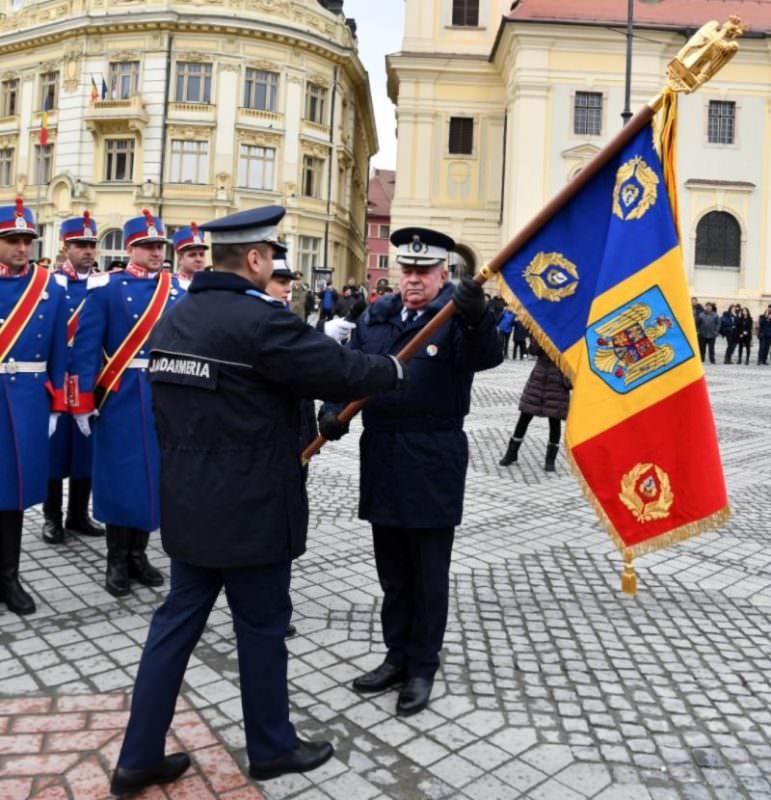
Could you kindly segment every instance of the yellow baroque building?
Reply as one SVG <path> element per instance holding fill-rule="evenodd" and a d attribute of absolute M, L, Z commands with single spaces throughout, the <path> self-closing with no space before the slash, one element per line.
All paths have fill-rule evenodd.
<path fill-rule="evenodd" d="M 625 96 L 626 2 L 600 0 L 405 0 L 405 27 L 401 52 L 387 57 L 389 95 L 396 106 L 398 127 L 397 174 L 391 226 L 422 224 L 445 231 L 459 243 L 459 270 L 476 270 L 502 248 L 621 127 Z M 635 21 L 631 108 L 634 113 L 664 85 L 667 65 L 694 30 L 706 21 L 736 13 L 750 26 L 737 55 L 705 88 L 680 100 L 678 174 L 683 250 L 691 293 L 702 301 L 715 301 L 721 310 L 734 301 L 748 306 L 755 315 L 771 300 L 771 5 L 741 0 L 634 0 Z"/>
<path fill-rule="evenodd" d="M 99 226 L 102 264 L 123 255 L 121 225 L 145 207 L 162 217 L 169 230 L 260 205 L 281 204 L 288 209 L 281 231 L 289 243 L 291 264 L 310 280 L 314 266 L 331 266 L 335 283 L 365 276 L 367 166 L 377 143 L 368 77 L 358 56 L 354 25 L 342 15 L 342 3 L 329 0 L 15 0 L 0 4 L 0 164 L 0 202 L 10 203 L 18 192 L 36 212 L 44 234 L 42 254 L 55 257 L 60 220 L 89 208 Z M 48 146 L 39 144 L 45 116 L 47 120 Z"/>

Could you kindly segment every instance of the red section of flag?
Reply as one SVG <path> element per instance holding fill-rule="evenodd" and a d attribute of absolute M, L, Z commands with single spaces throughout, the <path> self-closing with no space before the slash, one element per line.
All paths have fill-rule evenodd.
<path fill-rule="evenodd" d="M 39 139 L 40 145 L 44 147 L 48 145 L 48 112 L 45 110 L 42 114 L 41 121 L 40 137 Z"/>
<path fill-rule="evenodd" d="M 727 504 L 722 468 L 705 379 L 703 378 L 572 449 L 572 456 L 587 486 L 591 488 L 624 546 L 645 552 L 644 544 L 662 534 L 675 534 L 679 530 L 707 519 L 724 510 Z M 649 509 L 666 517 L 639 522 L 629 504 L 636 505 L 642 514 Z M 663 473 L 665 494 L 671 495 L 671 502 L 661 497 Z M 621 484 L 626 477 L 626 488 Z"/>

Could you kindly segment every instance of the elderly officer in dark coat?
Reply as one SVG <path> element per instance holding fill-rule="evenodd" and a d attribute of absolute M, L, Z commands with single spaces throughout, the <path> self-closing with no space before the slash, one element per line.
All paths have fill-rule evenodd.
<path fill-rule="evenodd" d="M 379 299 L 359 320 L 349 347 L 369 353 L 397 353 L 452 297 L 458 308 L 458 315 L 440 329 L 408 364 L 409 388 L 401 394 L 390 393 L 371 399 L 363 409 L 364 432 L 360 444 L 361 459 L 359 516 L 372 524 L 376 565 L 383 592 L 382 625 L 387 654 L 383 664 L 353 681 L 355 690 L 372 693 L 403 682 L 396 713 L 405 716 L 419 712 L 428 704 L 444 636 L 448 607 L 450 561 L 455 527 L 461 522 L 468 449 L 462 422 L 469 411 L 473 373 L 498 365 L 502 360 L 502 346 L 493 313 L 488 310 L 481 287 L 466 277 L 456 288 L 448 282 L 447 253 L 455 248 L 452 238 L 420 227 L 397 230 L 390 239 L 398 249 L 397 261 L 401 266 L 400 293 Z M 320 418 L 320 432 L 328 439 L 339 438 L 348 428 L 336 420 L 337 406 L 324 406 Z"/>
<path fill-rule="evenodd" d="M 238 650 L 245 731 L 251 775 L 259 780 L 314 769 L 333 755 L 330 743 L 300 741 L 289 719 L 285 634 L 291 611 L 289 589 L 291 561 L 305 551 L 308 512 L 299 445 L 300 398 L 318 396 L 332 400 L 398 388 L 403 378 L 403 367 L 395 358 L 350 353 L 288 312 L 264 291 L 272 272 L 272 253 L 284 208 L 272 207 L 235 214 L 200 227 L 212 233 L 214 272 L 197 272 L 183 301 L 157 324 L 152 336 L 150 372 L 160 452 L 161 535 L 164 547 L 171 557 L 171 588 L 165 602 L 153 617 L 137 675 L 129 722 L 111 789 L 116 794 L 140 791 L 146 785 L 174 781 L 191 763 L 185 753 L 164 756 L 164 743 L 188 660 L 223 585 L 232 612 Z"/>

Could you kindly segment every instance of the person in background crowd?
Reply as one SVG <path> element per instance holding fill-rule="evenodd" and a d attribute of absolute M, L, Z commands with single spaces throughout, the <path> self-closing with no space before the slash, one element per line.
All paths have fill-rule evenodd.
<path fill-rule="evenodd" d="M 43 507 L 44 522 L 42 536 L 47 543 L 59 544 L 65 541 L 65 530 L 96 538 L 104 535 L 104 528 L 95 524 L 87 513 L 91 489 L 92 457 L 92 442 L 80 432 L 70 414 L 61 419 L 51 442 L 48 491 Z M 89 277 L 95 272 L 96 260 L 97 226 L 86 209 L 82 215 L 64 220 L 60 227 L 60 234 L 66 259 L 61 268 L 54 273 L 57 281 L 65 290 L 68 317 L 67 330 L 68 347 L 72 346 L 86 298 Z M 62 511 L 64 477 L 69 477 L 68 511 L 64 523 Z"/>
<path fill-rule="evenodd" d="M 93 492 L 95 517 L 106 523 L 107 553 L 105 589 L 115 597 L 129 595 L 131 578 L 146 586 L 161 586 L 164 576 L 148 562 L 146 553 L 150 532 L 160 526 L 159 455 L 150 397 L 147 341 L 154 325 L 184 294 L 176 278 L 161 268 L 167 241 L 162 221 L 145 208 L 143 215 L 127 220 L 122 231 L 130 262 L 125 270 L 90 276 L 88 294 L 72 350 L 69 393 L 71 410 L 83 435 L 92 435 L 90 420 L 93 416 Z M 104 353 L 108 362 L 100 370 Z"/>
<path fill-rule="evenodd" d="M 67 412 L 64 387 L 67 364 L 67 310 L 64 290 L 51 273 L 37 266 L 29 267 L 32 243 L 37 237 L 34 215 L 19 196 L 14 205 L 0 207 L 0 366 L 0 533 L 0 599 L 13 614 L 32 614 L 36 608 L 34 601 L 18 581 L 24 510 L 43 501 L 46 497 L 49 468 L 49 439 L 55 432 L 60 415 Z"/>
<path fill-rule="evenodd" d="M 353 688 L 360 692 L 379 692 L 402 683 L 395 710 L 400 717 L 415 714 L 427 708 L 438 668 L 448 612 L 450 564 L 455 528 L 461 522 L 469 446 L 462 426 L 469 409 L 474 374 L 502 362 L 501 342 L 494 316 L 488 309 L 481 286 L 465 276 L 457 286 L 448 281 L 448 255 L 455 247 L 451 237 L 423 227 L 396 230 L 391 237 L 401 270 L 400 291 L 373 304 L 359 321 L 348 347 L 370 354 L 398 353 L 450 300 L 455 303 L 458 313 L 437 331 L 407 365 L 410 383 L 405 393 L 389 393 L 369 400 L 363 410 L 363 433 L 360 443 L 360 491 L 359 516 L 372 524 L 376 568 L 384 595 L 381 618 L 387 652 L 383 664 L 353 680 Z M 338 439 L 348 431 L 348 424 L 338 421 L 339 404 L 324 404 L 318 429 L 326 439 Z"/>
<path fill-rule="evenodd" d="M 739 313 L 740 307 L 737 305 L 730 305 L 726 311 L 721 315 L 719 334 L 724 337 L 726 341 L 726 349 L 724 359 L 724 363 L 728 364 L 732 363 L 732 357 L 738 343 L 738 331 Z"/>
<path fill-rule="evenodd" d="M 515 316 L 513 311 L 509 309 L 504 309 L 498 321 L 498 329 L 502 335 L 503 351 L 503 357 L 504 359 L 508 358 L 508 353 L 509 345 L 514 325 Z"/>
<path fill-rule="evenodd" d="M 338 293 L 329 283 L 320 290 L 319 295 L 320 300 L 319 307 L 319 318 L 318 322 L 320 323 L 332 318 L 335 314 L 335 310 L 338 298 Z"/>
<path fill-rule="evenodd" d="M 181 228 L 174 233 L 172 239 L 175 252 L 177 256 L 177 279 L 181 288 L 187 290 L 195 273 L 205 268 L 208 248 L 196 222 L 191 222 L 190 226 Z"/>
<path fill-rule="evenodd" d="M 698 316 L 704 309 L 703 305 L 700 303 L 696 297 L 691 297 L 691 304 L 694 322 L 695 325 L 698 325 Z"/>
<path fill-rule="evenodd" d="M 740 309 L 737 321 L 737 333 L 738 355 L 737 363 L 741 364 L 743 352 L 745 353 L 745 364 L 749 364 L 754 322 L 750 312 L 749 308 L 745 307 Z"/>
<path fill-rule="evenodd" d="M 765 312 L 760 315 L 758 323 L 758 340 L 759 344 L 758 357 L 758 365 L 768 365 L 769 348 L 771 350 L 771 304 L 769 304 Z"/>
<path fill-rule="evenodd" d="M 567 418 L 570 395 L 570 383 L 541 347 L 533 340 L 529 352 L 538 358 L 523 389 L 519 405 L 520 414 L 506 451 L 499 463 L 502 467 L 518 461 L 518 453 L 530 423 L 535 416 L 546 417 L 549 422 L 549 435 L 544 466 L 545 472 L 554 472 L 561 436 L 561 422 Z"/>
<path fill-rule="evenodd" d="M 715 340 L 720 329 L 721 323 L 720 317 L 718 316 L 716 306 L 712 303 L 706 303 L 703 311 L 699 314 L 697 322 L 697 334 L 701 359 L 703 363 L 708 353 L 710 363 L 715 364 Z"/>
<path fill-rule="evenodd" d="M 514 321 L 513 335 L 514 341 L 512 358 L 515 359 L 518 351 L 520 355 L 520 360 L 524 360 L 526 355 L 527 349 L 528 331 L 517 315 Z"/>

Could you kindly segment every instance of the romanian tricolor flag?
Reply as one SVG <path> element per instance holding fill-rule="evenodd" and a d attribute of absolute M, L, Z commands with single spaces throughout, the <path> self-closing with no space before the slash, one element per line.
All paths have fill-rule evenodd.
<path fill-rule="evenodd" d="M 99 90 L 93 76 L 91 76 L 91 82 L 90 101 L 93 106 L 99 99 Z"/>
<path fill-rule="evenodd" d="M 674 99 L 669 97 L 664 156 L 660 158 L 653 123 L 649 123 L 505 263 L 498 276 L 503 295 L 522 315 L 532 333 L 572 382 L 574 387 L 565 434 L 571 462 L 589 499 L 628 563 L 624 588 L 634 592 L 632 558 L 720 525 L 729 515 L 722 467 L 686 280 L 676 217 L 676 190 L 673 165 Z"/>

